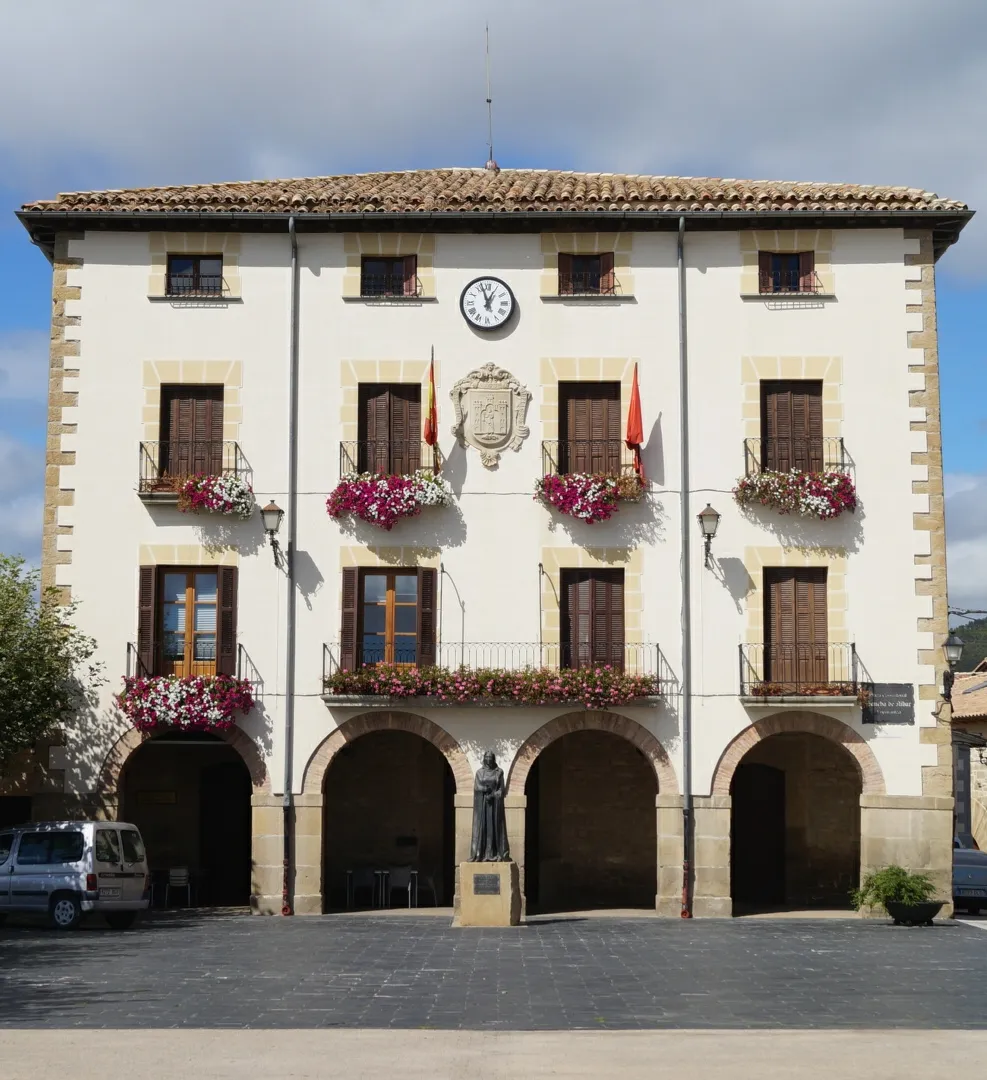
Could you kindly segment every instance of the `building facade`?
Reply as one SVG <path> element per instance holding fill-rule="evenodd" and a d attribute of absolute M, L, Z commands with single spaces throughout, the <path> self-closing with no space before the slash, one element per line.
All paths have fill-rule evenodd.
<path fill-rule="evenodd" d="M 474 771 L 492 748 L 507 778 L 508 831 L 529 911 L 615 906 L 720 916 L 752 907 L 842 905 L 862 871 L 892 862 L 931 872 L 948 901 L 953 808 L 949 719 L 939 692 L 947 621 L 934 264 L 971 215 L 964 205 L 914 190 L 466 169 L 68 195 L 26 206 L 19 216 L 55 270 L 43 563 L 45 580 L 79 603 L 79 624 L 96 638 L 108 678 L 98 703 L 8 784 L 8 795 L 31 795 L 35 816 L 100 813 L 139 823 L 156 868 L 191 867 L 202 901 L 308 913 L 376 901 L 415 874 L 420 903 L 454 903 L 457 864 L 468 856 Z M 233 677 L 247 685 L 254 704 L 230 730 L 135 729 L 115 699 L 126 675 L 152 680 Z M 251 484 L 258 506 L 247 516 L 183 512 L 175 497 L 189 475 L 236 477 Z M 421 470 L 429 492 L 387 530 L 374 521 L 365 489 L 336 486 L 353 473 L 405 478 Z M 273 550 L 258 507 L 272 502 L 286 512 Z M 708 503 L 720 518 L 707 555 L 696 516 Z M 779 513 L 767 500 L 799 497 L 810 513 Z M 822 519 L 849 490 L 857 508 Z M 602 490 L 618 512 L 585 510 Z M 757 497 L 742 506 L 733 493 L 742 479 Z M 644 431 L 634 434 L 635 376 Z M 423 438 L 431 415 L 439 427 L 435 446 Z M 823 494 L 798 478 L 828 476 Z"/>

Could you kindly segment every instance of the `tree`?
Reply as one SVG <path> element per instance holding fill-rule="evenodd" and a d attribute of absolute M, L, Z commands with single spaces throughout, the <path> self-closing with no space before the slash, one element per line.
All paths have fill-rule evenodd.
<path fill-rule="evenodd" d="M 28 569 L 22 558 L 0 555 L 0 777 L 15 754 L 30 747 L 70 718 L 88 700 L 102 681 L 100 664 L 92 662 L 97 643 L 72 625 L 76 604 L 60 605 L 58 589 L 40 589 L 40 571 Z"/>

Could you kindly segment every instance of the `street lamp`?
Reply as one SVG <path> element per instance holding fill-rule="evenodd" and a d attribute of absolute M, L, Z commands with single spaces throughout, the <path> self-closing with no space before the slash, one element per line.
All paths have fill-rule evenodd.
<path fill-rule="evenodd" d="M 280 567 L 282 563 L 280 548 L 277 537 L 285 512 L 271 500 L 261 511 L 263 525 L 273 550 L 275 565 Z"/>
<path fill-rule="evenodd" d="M 952 631 L 943 644 L 943 650 L 948 666 L 943 675 L 943 697 L 946 702 L 951 702 L 951 696 L 954 679 L 954 667 L 959 663 L 965 643 Z"/>
<path fill-rule="evenodd" d="M 717 531 L 721 516 L 708 502 L 706 507 L 697 516 L 704 538 L 704 564 L 706 568 L 710 568 L 710 559 L 711 543 Z"/>

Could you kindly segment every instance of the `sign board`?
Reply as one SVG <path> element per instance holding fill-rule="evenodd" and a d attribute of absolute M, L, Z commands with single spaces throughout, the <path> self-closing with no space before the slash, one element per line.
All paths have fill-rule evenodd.
<path fill-rule="evenodd" d="M 473 891 L 474 895 L 500 895 L 500 876 L 497 874 L 487 874 L 477 873 L 473 875 Z"/>
<path fill-rule="evenodd" d="M 862 722 L 874 724 L 915 724 L 915 712 L 914 686 L 910 684 L 882 683 L 874 683 L 869 687 L 870 697 L 865 702 L 862 709 Z"/>

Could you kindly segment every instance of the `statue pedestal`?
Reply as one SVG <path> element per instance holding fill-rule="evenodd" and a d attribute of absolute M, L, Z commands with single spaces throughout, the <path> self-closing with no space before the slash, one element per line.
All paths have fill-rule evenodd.
<path fill-rule="evenodd" d="M 458 925 L 483 927 L 514 926 L 520 923 L 521 903 L 518 866 L 513 861 L 503 862 L 464 862 L 459 865 L 461 895 Z"/>

